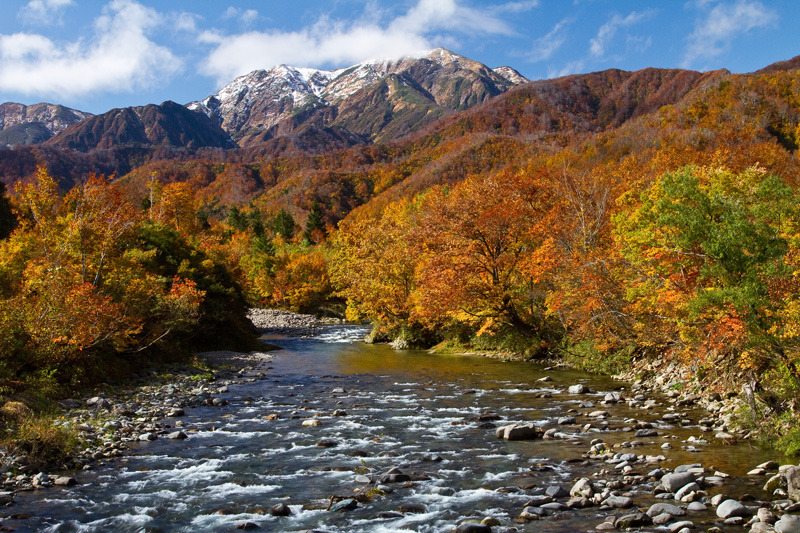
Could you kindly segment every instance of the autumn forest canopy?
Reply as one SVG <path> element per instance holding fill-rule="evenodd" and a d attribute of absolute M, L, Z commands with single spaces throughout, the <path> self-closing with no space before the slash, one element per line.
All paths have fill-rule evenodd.
<path fill-rule="evenodd" d="M 574 357 L 602 370 L 617 370 L 641 361 L 682 364 L 713 386 L 748 389 L 773 411 L 790 411 L 800 391 L 800 208 L 798 193 L 800 130 L 800 72 L 789 64 L 748 75 L 649 70 L 632 73 L 609 71 L 521 85 L 468 110 L 450 114 L 409 135 L 382 143 L 363 143 L 322 151 L 305 149 L 299 132 L 240 149 L 195 151 L 127 146 L 82 153 L 43 145 L 0 150 L 0 176 L 7 185 L 0 203 L 0 389 L 11 390 L 31 375 L 48 374 L 67 384 L 91 378 L 111 355 L 135 362 L 176 347 L 247 342 L 253 338 L 244 316 L 247 306 L 272 306 L 372 322 L 374 338 L 412 347 L 507 352 L 530 358 Z"/>

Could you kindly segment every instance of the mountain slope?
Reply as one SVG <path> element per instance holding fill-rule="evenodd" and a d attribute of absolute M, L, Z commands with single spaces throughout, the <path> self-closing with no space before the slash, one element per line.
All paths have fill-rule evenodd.
<path fill-rule="evenodd" d="M 45 141 L 54 135 L 64 130 L 71 125 L 89 118 L 94 115 L 58 105 L 43 103 L 27 106 L 19 103 L 7 102 L 0 105 L 0 145 L 34 144 Z"/>
<path fill-rule="evenodd" d="M 225 148 L 234 148 L 231 138 L 204 114 L 192 111 L 178 104 L 169 101 L 159 105 L 151 105 L 113 110 L 73 125 L 49 140 L 46 144 L 85 152 L 96 149 L 107 149 L 123 145 L 164 146 L 192 149 L 208 147 Z"/>
<path fill-rule="evenodd" d="M 527 80 L 509 66 L 494 69 L 438 47 L 419 58 L 365 62 L 348 68 L 331 71 L 293 67 L 281 65 L 267 71 L 259 70 L 238 78 L 218 92 L 202 101 L 188 104 L 189 109 L 201 111 L 214 119 L 242 146 L 249 146 L 274 137 L 274 131 L 287 132 L 308 122 L 320 127 L 337 126 L 369 140 L 381 142 L 417 128 L 447 114 L 474 106 Z"/>

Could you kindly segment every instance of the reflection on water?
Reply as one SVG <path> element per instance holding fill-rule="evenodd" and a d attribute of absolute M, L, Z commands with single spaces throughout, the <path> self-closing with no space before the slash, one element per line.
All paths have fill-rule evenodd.
<path fill-rule="evenodd" d="M 517 525 L 514 521 L 533 488 L 561 482 L 568 487 L 576 478 L 594 473 L 601 467 L 580 462 L 592 438 L 602 438 L 609 446 L 633 440 L 631 420 L 655 421 L 660 436 L 644 439 L 637 455 L 666 455 L 665 467 L 697 462 L 739 476 L 765 458 L 745 445 L 730 446 L 696 443 L 697 453 L 682 449 L 689 437 L 703 437 L 696 423 L 705 413 L 688 408 L 680 412 L 693 423 L 686 428 L 661 422 L 663 412 L 630 408 L 626 403 L 599 407 L 610 412 L 609 430 L 581 433 L 583 401 L 594 401 L 625 384 L 572 371 L 546 371 L 535 365 L 456 356 L 437 356 L 358 342 L 366 332 L 363 328 L 335 327 L 312 339 L 269 339 L 280 346 L 268 379 L 229 387 L 227 406 L 187 409 L 186 426 L 194 429 L 186 441 L 159 440 L 136 447 L 132 456 L 78 475 L 81 485 L 66 489 L 53 489 L 20 496 L 13 513 L 32 513 L 32 518 L 5 522 L 21 531 L 177 531 L 231 530 L 244 522 L 254 522 L 264 531 L 302 531 L 317 529 L 340 532 L 449 531 L 463 519 L 491 516 L 522 531 L 572 531 L 593 529 L 606 514 L 596 509 L 569 512 L 564 519 Z M 495 425 L 524 420 L 551 427 L 570 409 L 577 410 L 579 424 L 560 427 L 571 440 L 505 442 L 496 439 L 492 428 L 476 420 L 485 411 L 500 416 Z M 382 473 L 394 467 L 418 477 L 417 482 L 392 484 L 393 491 L 344 514 L 326 511 L 332 496 L 351 496 L 364 485 L 356 482 L 356 474 L 368 471 Z M 269 508 L 281 501 L 289 505 L 293 515 L 281 518 L 268 515 Z M 580 381 L 597 393 L 577 396 L 562 392 Z M 636 496 L 646 502 L 653 485 L 643 485 Z M 302 427 L 302 421 L 314 417 L 322 423 L 319 427 Z M 270 413 L 281 417 L 277 420 L 265 420 Z M 548 375 L 552 381 L 536 381 Z M 667 441 L 673 448 L 660 448 Z"/>

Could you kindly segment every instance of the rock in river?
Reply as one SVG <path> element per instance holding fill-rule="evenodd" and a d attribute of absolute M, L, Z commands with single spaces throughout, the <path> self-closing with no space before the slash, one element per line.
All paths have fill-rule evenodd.
<path fill-rule="evenodd" d="M 737 500 L 729 499 L 722 502 L 718 507 L 716 511 L 717 516 L 723 519 L 727 519 L 733 517 L 748 517 L 752 515 L 752 512 L 747 507 Z"/>
<path fill-rule="evenodd" d="M 661 479 L 661 483 L 666 490 L 670 492 L 676 492 L 686 485 L 695 481 L 695 475 L 689 472 L 678 472 L 664 475 Z"/>
<path fill-rule="evenodd" d="M 582 384 L 578 384 L 568 387 L 568 393 L 573 394 L 585 394 L 590 392 L 589 388 Z"/>
<path fill-rule="evenodd" d="M 284 503 L 279 503 L 270 508 L 270 514 L 273 516 L 280 516 L 278 517 L 291 516 L 292 512 L 288 505 Z"/>
<path fill-rule="evenodd" d="M 536 426 L 532 423 L 517 423 L 497 428 L 496 433 L 497 438 L 502 438 L 506 440 L 525 440 L 534 439 L 538 436 Z"/>
<path fill-rule="evenodd" d="M 337 511 L 347 511 L 352 510 L 358 507 L 358 502 L 354 499 L 345 499 L 331 506 L 330 511 L 334 512 Z"/>

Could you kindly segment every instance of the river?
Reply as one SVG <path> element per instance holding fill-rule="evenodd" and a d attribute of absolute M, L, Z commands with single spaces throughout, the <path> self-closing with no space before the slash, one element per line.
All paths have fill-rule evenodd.
<path fill-rule="evenodd" d="M 683 425 L 662 420 L 667 408 L 641 409 L 622 403 L 604 405 L 599 402 L 609 390 L 631 396 L 629 384 L 574 371 L 554 370 L 531 364 L 461 356 L 438 356 L 362 343 L 365 328 L 339 325 L 313 338 L 269 338 L 279 346 L 266 378 L 232 385 L 223 396 L 228 405 L 188 408 L 182 420 L 189 438 L 182 441 L 162 439 L 134 445 L 128 456 L 77 474 L 80 485 L 19 494 L 3 525 L 21 531 L 231 531 L 247 522 L 265 531 L 389 532 L 394 531 L 448 532 L 465 520 L 493 517 L 501 523 L 491 531 L 591 531 L 611 513 L 618 516 L 628 511 L 595 507 L 559 512 L 536 522 L 514 522 L 528 499 L 558 483 L 568 490 L 577 478 L 590 477 L 603 469 L 614 471 L 615 463 L 583 460 L 593 439 L 601 439 L 609 448 L 622 444 L 617 452 L 665 457 L 658 463 L 633 462 L 632 474 L 646 475 L 649 470 L 698 463 L 731 476 L 724 490 L 732 494 L 748 492 L 762 499 L 764 478 L 745 477 L 747 470 L 771 457 L 746 443 L 725 446 L 696 425 L 707 413 L 696 407 L 679 408 Z M 372 499 L 347 512 L 327 511 L 332 496 L 349 497 L 369 489 L 355 479 L 357 475 L 385 473 L 396 466 L 412 480 L 385 484 L 392 492 L 369 491 Z M 497 439 L 492 425 L 531 420 L 544 427 L 557 427 L 569 437 L 554 440 L 508 441 Z M 654 479 L 623 489 L 643 508 L 653 502 Z M 659 436 L 635 440 L 631 427 L 638 420 L 652 423 Z M 606 409 L 610 415 L 588 432 L 582 432 L 588 411 Z M 698 525 L 716 523 L 712 510 L 690 516 Z M 283 517 L 269 515 L 270 507 L 285 502 L 293 514 Z M 588 394 L 566 394 L 567 386 L 583 383 L 593 391 Z M 556 420 L 571 412 L 578 417 L 576 423 L 557 426 Z M 486 412 L 501 417 L 489 424 L 476 418 Z M 304 427 L 301 422 L 315 418 L 319 427 Z"/>

